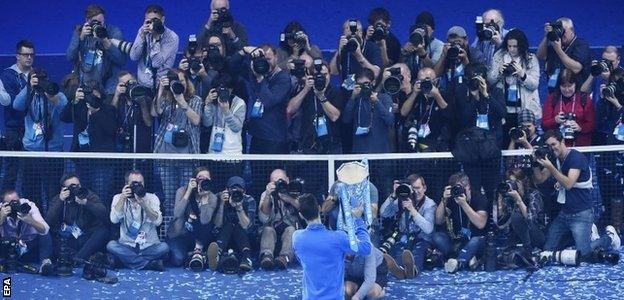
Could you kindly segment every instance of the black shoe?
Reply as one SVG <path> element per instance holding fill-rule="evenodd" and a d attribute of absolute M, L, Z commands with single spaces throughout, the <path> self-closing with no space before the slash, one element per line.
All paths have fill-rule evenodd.
<path fill-rule="evenodd" d="M 239 269 L 243 272 L 247 272 L 252 270 L 252 263 L 251 259 L 247 257 L 248 258 L 243 258 L 241 262 L 240 261 Z"/>
<path fill-rule="evenodd" d="M 54 274 L 54 266 L 50 260 L 51 259 L 44 259 L 40 267 L 39 272 L 41 275 L 46 276 L 50 276 Z"/>
<path fill-rule="evenodd" d="M 271 270 L 274 268 L 274 264 L 273 257 L 272 255 L 268 253 L 264 253 L 261 257 L 261 267 L 266 270 Z"/>
<path fill-rule="evenodd" d="M 219 264 L 219 268 L 223 273 L 228 274 L 237 274 L 240 266 L 239 262 L 235 255 L 232 253 L 227 253 L 221 257 Z"/>
<path fill-rule="evenodd" d="M 112 269 L 116 269 L 117 265 L 117 261 L 115 256 L 109 253 L 106 253 L 106 262 L 109 268 Z"/>
<path fill-rule="evenodd" d="M 162 272 L 165 270 L 164 267 L 162 260 L 158 259 L 160 260 L 154 260 L 149 262 L 143 269 L 144 270 L 150 270 L 155 271 Z"/>
<path fill-rule="evenodd" d="M 276 259 L 275 260 L 275 265 L 278 269 L 282 270 L 287 269 L 288 265 L 289 265 L 290 261 L 289 257 L 286 255 L 281 255 Z"/>

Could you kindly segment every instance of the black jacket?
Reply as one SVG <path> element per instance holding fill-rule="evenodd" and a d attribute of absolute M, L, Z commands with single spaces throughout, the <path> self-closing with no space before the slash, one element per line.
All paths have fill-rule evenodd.
<path fill-rule="evenodd" d="M 87 197 L 87 201 L 85 205 L 80 205 L 73 200 L 66 199 L 65 206 L 58 195 L 53 198 L 45 219 L 49 225 L 51 230 L 55 232 L 59 231 L 62 223 L 69 225 L 76 223 L 81 230 L 88 232 L 110 224 L 109 218 L 110 210 L 101 201 L 98 195 L 89 190 Z M 64 205 L 65 207 L 65 213 L 64 214 Z"/>

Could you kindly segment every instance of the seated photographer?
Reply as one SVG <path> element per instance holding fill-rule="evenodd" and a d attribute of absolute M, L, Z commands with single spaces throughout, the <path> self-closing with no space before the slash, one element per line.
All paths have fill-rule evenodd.
<path fill-rule="evenodd" d="M 485 59 L 483 53 L 477 49 L 469 46 L 467 34 L 464 28 L 457 26 L 452 26 L 447 33 L 447 42 L 444 44 L 440 58 L 435 65 L 434 69 L 437 75 L 442 78 L 440 85 L 440 89 L 453 91 L 455 86 L 470 77 L 464 76 L 464 70 L 468 64 L 483 63 Z"/>
<path fill-rule="evenodd" d="M 412 278 L 418 275 L 424 268 L 425 257 L 428 249 L 432 247 L 431 235 L 434 230 L 436 203 L 426 195 L 427 187 L 423 177 L 417 174 L 410 174 L 404 183 L 395 179 L 393 192 L 385 201 L 381 208 L 381 217 L 390 221 L 383 223 L 391 225 L 385 240 L 380 248 L 384 255 L 385 260 L 392 274 L 399 279 Z M 396 263 L 400 256 L 402 261 L 402 267 Z"/>
<path fill-rule="evenodd" d="M 144 184 L 144 178 L 141 172 L 137 170 L 133 170 L 126 173 L 124 186 L 121 192 L 113 197 L 110 215 L 110 219 L 113 224 L 121 223 L 119 240 L 110 241 L 107 245 L 108 252 L 115 256 L 125 266 L 132 269 L 140 269 L 160 271 L 164 270 L 162 259 L 170 252 L 167 243 L 159 241 L 157 228 L 162 222 L 162 214 L 160 210 L 160 201 L 155 194 L 147 193 Z"/>
<path fill-rule="evenodd" d="M 104 10 L 100 5 L 92 4 L 85 9 L 85 23 L 77 26 L 73 33 L 70 43 L 66 52 L 67 59 L 74 64 L 81 82 L 95 81 L 104 86 L 104 92 L 106 95 L 113 94 L 116 84 L 116 75 L 125 64 L 125 55 L 120 49 L 111 43 L 111 39 L 123 40 L 123 34 L 119 28 L 106 23 L 106 14 Z"/>
<path fill-rule="evenodd" d="M 530 149 L 544 145 L 544 140 L 537 130 L 536 119 L 532 111 L 527 109 L 524 109 L 519 112 L 517 121 L 518 127 L 512 128 L 508 133 L 510 137 L 510 142 L 507 149 L 509 150 L 520 149 Z"/>
<path fill-rule="evenodd" d="M 451 132 L 452 128 L 449 124 L 453 118 L 453 112 L 452 107 L 447 100 L 441 93 L 437 86 L 439 81 L 434 70 L 426 67 L 419 71 L 410 93 L 400 109 L 401 116 L 405 118 L 405 122 L 403 135 L 404 139 L 403 144 L 400 148 L 412 152 L 427 152 L 448 151 L 450 146 Z"/>
<path fill-rule="evenodd" d="M 544 36 L 537 49 L 536 55 L 538 59 L 545 61 L 545 72 L 548 77 L 548 88 L 549 92 L 558 90 L 558 79 L 561 73 L 568 68 L 574 75 L 575 83 L 579 86 L 584 82 L 589 74 L 591 63 L 591 54 L 588 42 L 576 35 L 572 20 L 563 16 L 554 22 L 544 23 Z"/>
<path fill-rule="evenodd" d="M 564 69 L 560 73 L 557 79 L 556 89 L 548 95 L 543 107 L 543 130 L 559 130 L 563 135 L 566 145 L 571 146 L 590 146 L 592 143 L 592 135 L 595 129 L 595 116 L 593 103 L 587 94 L 580 92 L 578 82 L 578 75 L 568 69 Z"/>
<path fill-rule="evenodd" d="M 581 91 L 588 94 L 591 93 L 594 104 L 598 104 L 601 98 L 601 92 L 604 87 L 602 84 L 607 85 L 612 82 L 610 79 L 612 72 L 619 69 L 624 70 L 620 65 L 620 55 L 617 46 L 606 46 L 602 54 L 601 59 L 592 61 L 589 75 L 581 87 Z"/>
<path fill-rule="evenodd" d="M 301 121 L 300 138 L 298 144 L 298 150 L 307 154 L 338 154 L 342 153 L 342 148 L 340 136 L 338 120 L 345 104 L 343 94 L 340 89 L 331 83 L 328 65 L 320 59 L 314 59 L 314 70 L 313 74 L 304 76 L 305 82 L 302 89 L 290 99 L 287 108 L 287 114 L 293 115 L 300 111 Z"/>
<path fill-rule="evenodd" d="M 318 46 L 310 43 L 308 35 L 302 25 L 297 21 L 291 21 L 286 26 L 280 36 L 280 40 L 278 52 L 277 51 L 278 60 L 277 64 L 283 69 L 287 69 L 287 64 L 293 60 L 300 59 L 302 55 L 306 54 L 313 58 L 321 58 L 322 54 Z"/>
<path fill-rule="evenodd" d="M 370 254 L 366 256 L 358 255 L 347 255 L 345 259 L 345 281 L 344 286 L 345 294 L 345 298 L 354 300 L 365 299 L 379 299 L 384 297 L 385 293 L 384 289 L 387 285 L 388 280 L 387 276 L 388 272 L 388 268 L 383 258 L 383 253 L 378 249 L 373 247 Z"/>
<path fill-rule="evenodd" d="M 378 93 L 373 91 L 373 86 L 375 78 L 373 71 L 364 67 L 358 71 L 355 78 L 356 84 L 349 100 L 348 100 L 342 113 L 342 121 L 346 124 L 352 124 L 351 129 L 353 140 L 351 153 L 387 153 L 391 152 L 389 132 L 394 126 L 394 115 L 391 110 L 393 105 L 390 97 L 384 93 Z"/>
<path fill-rule="evenodd" d="M 186 73 L 186 76 L 195 88 L 195 95 L 204 100 L 212 87 L 213 82 L 218 73 L 218 71 L 212 69 L 208 66 L 204 65 L 207 55 L 207 50 L 200 48 L 195 40 L 191 41 L 195 37 L 191 36 L 189 39 L 189 43 L 184 51 L 184 55 L 178 64 L 178 68 Z"/>
<path fill-rule="evenodd" d="M 376 43 L 379 47 L 383 65 L 379 65 L 379 67 L 392 65 L 398 62 L 401 51 L 401 45 L 398 39 L 390 30 L 392 24 L 389 11 L 383 7 L 376 7 L 369 12 L 367 20 L 369 25 L 367 28 L 365 40 Z"/>
<path fill-rule="evenodd" d="M 234 94 L 232 87 L 233 83 L 230 75 L 226 73 L 222 73 L 215 81 L 216 87 L 211 89 L 205 100 L 202 116 L 202 125 L 207 128 L 211 128 L 209 153 L 238 154 L 242 154 L 243 149 L 242 140 L 242 131 L 246 113 L 246 105 L 245 101 Z"/>
<path fill-rule="evenodd" d="M 513 28 L 504 38 L 500 49 L 493 56 L 487 79 L 489 84 L 503 91 L 507 113 L 505 117 L 505 123 L 503 127 L 503 132 L 508 132 L 511 128 L 521 126 L 516 121 L 521 110 L 526 109 L 530 110 L 538 120 L 542 118 L 542 109 L 539 97 L 538 89 L 540 74 L 539 63 L 537 59 L 533 54 L 529 53 L 529 45 L 526 35 L 520 30 Z M 508 144 L 510 139 L 504 134 L 504 145 Z"/>
<path fill-rule="evenodd" d="M 480 191 L 471 189 L 470 180 L 466 174 L 460 172 L 452 175 L 449 179 L 449 185 L 444 188 L 443 196 L 436 209 L 435 218 L 436 225 L 444 225 L 445 231 L 435 232 L 432 236 L 434 247 L 440 250 L 446 262 L 444 266 L 446 272 L 453 273 L 469 267 L 469 261 L 476 257 L 480 257 L 485 245 L 485 229 L 488 218 L 488 201 Z M 457 254 L 457 259 L 451 257 Z"/>
<path fill-rule="evenodd" d="M 300 187 L 298 191 L 293 191 L 295 181 L 292 182 L 284 170 L 280 169 L 274 169 L 270 175 L 270 180 L 261 196 L 259 204 L 258 215 L 259 219 L 262 224 L 260 248 L 260 261 L 262 268 L 269 270 L 275 267 L 282 269 L 286 269 L 293 259 L 292 240 L 292 235 L 295 230 L 299 228 L 299 219 L 298 212 L 299 204 L 296 198 L 301 191 L 302 184 L 299 182 Z M 274 259 L 274 255 L 277 243 L 281 243 L 281 248 L 278 257 Z"/>
<path fill-rule="evenodd" d="M 117 130 L 117 152 L 148 153 L 152 153 L 151 144 L 151 129 L 153 121 L 151 114 L 151 104 L 150 93 L 148 89 L 138 85 L 137 81 L 133 75 L 126 71 L 121 71 L 118 76 L 117 86 L 110 102 L 113 107 L 117 110 L 118 129 Z M 135 124 L 136 126 L 136 142 L 135 139 Z"/>
<path fill-rule="evenodd" d="M 138 66 L 137 75 L 139 84 L 150 88 L 154 90 L 158 87 L 158 79 L 166 74 L 169 68 L 174 67 L 175 56 L 178 50 L 179 39 L 176 33 L 164 25 L 165 21 L 164 9 L 158 5 L 152 4 L 147 7 L 144 14 L 145 18 L 143 24 L 139 30 L 130 50 L 129 57 L 134 61 L 138 61 Z"/>
<path fill-rule="evenodd" d="M 6 271 L 16 272 L 18 265 L 23 265 L 24 262 L 28 262 L 37 261 L 41 262 L 38 272 L 44 275 L 50 275 L 54 272 L 54 267 L 50 259 L 53 251 L 52 240 L 49 233 L 49 226 L 42 217 L 35 203 L 20 197 L 16 191 L 12 189 L 7 189 L 2 192 L 2 202 L 0 209 L 0 239 L 2 239 L 3 248 L 1 253 L 3 261 L 2 264 Z"/>
<path fill-rule="evenodd" d="M 337 49 L 329 65 L 331 75 L 340 75 L 341 86 L 347 94 L 352 92 L 356 84 L 355 74 L 359 73 L 363 69 L 368 69 L 372 71 L 375 78 L 379 76 L 383 63 L 379 46 L 374 43 L 366 42 L 363 35 L 361 22 L 357 20 L 348 20 L 343 23 L 342 32 Z"/>
<path fill-rule="evenodd" d="M 80 180 L 76 174 L 69 173 L 60 178 L 61 188 L 60 193 L 52 200 L 46 216 L 46 220 L 53 232 L 55 241 L 58 248 L 67 247 L 71 249 L 72 257 L 83 260 L 87 260 L 95 253 L 104 250 L 110 238 L 109 223 L 109 208 L 104 205 L 99 196 L 92 191 L 82 186 Z M 73 267 L 73 259 L 70 263 L 69 267 Z"/>
<path fill-rule="evenodd" d="M 533 186 L 533 183 L 522 168 L 515 168 L 505 172 L 505 181 L 501 183 L 497 191 L 497 199 L 493 209 L 493 220 L 499 229 L 509 228 L 510 230 L 508 245 L 516 245 L 521 244 L 526 253 L 530 255 L 534 248 L 540 248 L 544 245 L 545 237 L 544 232 L 547 224 L 544 209 L 544 201 L 541 193 Z"/>
<path fill-rule="evenodd" d="M 227 49 L 227 56 L 231 56 L 235 52 L 248 44 L 248 39 L 246 31 L 243 25 L 239 21 L 234 21 L 230 9 L 230 5 L 228 0 L 212 0 L 210 4 L 210 16 L 208 20 L 202 28 L 197 36 L 200 47 L 207 48 L 209 43 L 209 39 L 211 35 L 219 35 L 224 37 L 225 39 L 224 49 Z"/>
<path fill-rule="evenodd" d="M 227 188 L 218 194 L 217 211 L 214 222 L 219 231 L 216 241 L 211 243 L 208 249 L 208 259 L 210 270 L 231 274 L 232 273 L 249 272 L 252 268 L 250 237 L 257 229 L 255 225 L 257 204 L 254 198 L 246 194 L 245 188 L 246 186 L 245 181 L 239 176 L 229 177 L 227 184 Z"/>
<path fill-rule="evenodd" d="M 501 11 L 497 9 L 489 9 L 482 14 L 482 16 L 478 16 L 476 24 L 477 28 L 477 36 L 471 46 L 474 48 L 478 49 L 484 54 L 485 64 L 488 68 L 492 68 L 494 53 L 500 48 L 505 49 L 505 46 L 501 46 L 505 37 L 509 31 L 504 29 L 505 21 Z"/>
<path fill-rule="evenodd" d="M 176 191 L 176 196 L 173 217 L 167 233 L 169 247 L 171 252 L 170 263 L 175 267 L 183 266 L 188 262 L 191 269 L 199 271 L 203 269 L 205 260 L 204 253 L 204 248 L 208 243 L 216 240 L 215 221 L 216 212 L 218 203 L 216 195 L 212 192 L 213 188 L 210 171 L 205 167 L 198 167 L 193 172 L 193 176 L 189 179 L 188 184 L 181 187 Z M 192 251 L 191 257 L 187 254 Z"/>
<path fill-rule="evenodd" d="M 430 53 L 428 52 L 430 48 L 432 40 L 428 35 L 428 25 L 420 23 L 410 27 L 409 34 L 410 32 L 410 37 L 408 41 L 401 50 L 400 62 L 405 63 L 410 71 L 411 84 L 415 81 L 420 70 L 424 68 L 432 68 L 435 64 L 430 57 Z"/>

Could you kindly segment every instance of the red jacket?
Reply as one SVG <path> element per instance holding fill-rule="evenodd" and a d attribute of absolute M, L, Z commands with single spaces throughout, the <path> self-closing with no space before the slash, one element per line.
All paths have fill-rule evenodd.
<path fill-rule="evenodd" d="M 555 116 L 561 112 L 565 113 L 572 112 L 576 113 L 576 121 L 581 128 L 581 131 L 576 136 L 574 143 L 570 142 L 565 142 L 569 146 L 590 146 L 592 143 L 592 135 L 595 129 L 595 115 L 592 100 L 587 94 L 575 93 L 571 101 L 562 101 L 562 97 L 560 93 L 553 92 L 549 94 L 543 106 L 543 117 L 542 121 L 544 130 L 557 129 L 558 131 L 560 124 L 555 123 Z M 585 106 L 582 105 L 581 97 L 584 97 Z"/>

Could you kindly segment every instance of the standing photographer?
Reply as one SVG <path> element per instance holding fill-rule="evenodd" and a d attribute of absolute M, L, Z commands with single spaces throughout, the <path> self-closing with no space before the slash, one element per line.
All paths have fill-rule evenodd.
<path fill-rule="evenodd" d="M 130 73 L 126 71 L 119 72 L 116 89 L 111 101 L 111 105 L 117 110 L 118 129 L 117 130 L 117 152 L 151 153 L 151 128 L 152 124 L 151 107 L 151 100 L 147 89 L 138 85 L 134 76 Z"/>
<path fill-rule="evenodd" d="M 204 248 L 207 244 L 216 240 L 216 232 L 215 227 L 218 205 L 217 198 L 212 191 L 214 187 L 212 183 L 210 171 L 205 167 L 198 167 L 193 172 L 193 176 L 189 179 L 188 184 L 181 187 L 177 190 L 173 215 L 173 219 L 167 233 L 168 243 L 171 253 L 170 263 L 175 267 L 181 266 L 188 262 L 189 267 L 197 272 L 205 268 L 205 263 Z M 192 251 L 191 257 L 187 254 Z"/>
<path fill-rule="evenodd" d="M 255 226 L 257 205 L 255 199 L 245 193 L 245 181 L 240 176 L 233 176 L 228 179 L 226 189 L 217 195 L 219 200 L 217 206 L 218 211 L 215 217 L 215 226 L 219 227 L 219 234 L 216 241 L 211 243 L 208 249 L 208 257 L 210 269 L 214 271 L 218 270 L 225 273 L 249 272 L 252 268 L 250 236 L 258 228 Z"/>
<path fill-rule="evenodd" d="M 207 47 L 209 36 L 214 34 L 226 37 L 225 38 L 226 45 L 225 49 L 228 49 L 227 55 L 230 56 L 239 49 L 248 45 L 248 39 L 246 31 L 243 25 L 239 21 L 234 21 L 230 9 L 230 5 L 228 0 L 211 0 L 210 9 L 211 10 L 209 19 L 201 29 L 198 35 L 198 44 L 202 47 Z"/>
<path fill-rule="evenodd" d="M 371 10 L 368 15 L 368 25 L 366 33 L 366 41 L 375 42 L 379 47 L 383 65 L 379 65 L 379 67 L 392 65 L 398 62 L 401 51 L 401 45 L 398 39 L 390 30 L 392 24 L 389 11 L 382 7 L 378 7 Z"/>
<path fill-rule="evenodd" d="M 624 70 L 620 64 L 620 52 L 616 46 L 611 45 L 605 47 L 604 51 L 602 52 L 601 59 L 592 61 L 589 75 L 581 87 L 581 91 L 588 94 L 591 93 L 594 104 L 598 104 L 601 98 L 601 92 L 604 87 L 603 85 L 607 85 L 612 82 L 610 79 L 612 72 L 619 70 Z M 593 144 L 602 145 L 599 143 L 597 144 L 595 140 Z"/>
<path fill-rule="evenodd" d="M 595 116 L 593 103 L 587 94 L 580 92 L 578 82 L 578 75 L 568 69 L 564 69 L 560 73 L 557 79 L 556 89 L 550 93 L 544 104 L 543 121 L 543 126 L 544 130 L 558 130 L 562 133 L 567 146 L 590 146 L 592 143 L 592 137 L 595 127 Z"/>
<path fill-rule="evenodd" d="M 204 63 L 206 60 L 207 52 L 203 48 L 199 48 L 196 41 L 191 41 L 192 37 L 189 39 L 189 43 L 185 48 L 183 57 L 179 63 L 178 68 L 186 72 L 186 75 L 193 84 L 195 88 L 195 95 L 203 99 L 208 95 L 214 80 L 218 73 L 216 70 L 209 69 L 209 66 L 205 66 Z"/>
<path fill-rule="evenodd" d="M 489 9 L 482 14 L 481 19 L 481 25 L 477 24 L 478 28 L 477 36 L 471 46 L 481 51 L 484 55 L 485 60 L 484 63 L 491 69 L 493 62 L 493 57 L 498 48 L 500 48 L 503 43 L 503 39 L 505 38 L 509 31 L 504 29 L 505 21 L 501 11 L 497 9 Z M 484 33 L 487 29 L 489 34 Z M 503 45 L 501 49 L 506 49 Z"/>
<path fill-rule="evenodd" d="M 217 86 L 210 91 L 205 99 L 202 116 L 202 123 L 204 127 L 211 129 L 209 153 L 238 154 L 242 154 L 243 149 L 242 138 L 242 130 L 245 119 L 246 111 L 246 104 L 244 100 L 233 94 L 233 80 L 229 74 L 222 74 L 217 79 Z"/>
<path fill-rule="evenodd" d="M 465 29 L 459 26 L 452 26 L 447 33 L 447 41 L 443 46 L 441 55 L 434 68 L 438 76 L 442 78 L 440 87 L 453 93 L 456 86 L 470 77 L 464 75 L 464 70 L 468 64 L 481 63 L 485 60 L 482 52 L 475 48 L 470 47 L 468 43 L 468 38 Z"/>
<path fill-rule="evenodd" d="M 427 67 L 432 69 L 436 63 L 431 58 L 430 48 L 432 40 L 429 35 L 428 25 L 426 24 L 419 23 L 410 27 L 409 33 L 410 35 L 408 41 L 401 50 L 400 62 L 402 62 L 406 64 L 410 71 L 411 84 L 415 81 L 420 70 Z"/>
<path fill-rule="evenodd" d="M 304 54 L 306 54 L 313 58 L 318 58 L 322 57 L 320 49 L 315 45 L 311 43 L 305 30 L 301 24 L 297 21 L 292 21 L 287 24 L 280 36 L 280 40 L 278 52 L 278 65 L 283 69 L 287 69 L 287 63 L 289 63 L 296 59 L 301 59 Z"/>
<path fill-rule="evenodd" d="M 110 213 L 109 209 L 103 204 L 98 195 L 82 186 L 80 180 L 76 174 L 69 173 L 62 176 L 60 181 L 61 185 L 61 191 L 52 201 L 46 216 L 46 220 L 54 234 L 55 241 L 59 248 L 67 247 L 73 251 L 72 256 L 79 259 L 86 260 L 93 254 L 99 251 L 104 251 L 106 245 L 110 238 L 110 232 L 108 228 L 111 220 L 107 217 Z M 64 243 L 61 247 L 60 243 Z"/>
<path fill-rule="evenodd" d="M 165 20 L 164 9 L 158 5 L 152 4 L 147 7 L 144 14 L 145 16 L 143 24 L 139 30 L 130 50 L 129 57 L 134 61 L 138 61 L 138 68 L 137 75 L 139 84 L 150 88 L 156 90 L 158 83 L 158 79 L 166 73 L 168 69 L 173 67 L 176 54 L 178 50 L 179 39 L 176 33 L 164 26 Z"/>
<path fill-rule="evenodd" d="M 26 262 L 36 261 L 40 261 L 41 265 L 38 272 L 44 275 L 51 275 L 54 269 L 51 259 L 53 250 L 52 241 L 49 232 L 50 228 L 41 215 L 39 210 L 35 203 L 20 197 L 18 193 L 12 189 L 2 191 L 2 202 L 0 205 L 0 237 L 5 245 L 8 242 L 11 246 L 7 249 L 7 253 L 2 253 L 4 260 L 2 264 L 7 270 L 16 272 L 18 264 Z"/>
<path fill-rule="evenodd" d="M 105 94 L 113 94 L 116 83 L 116 75 L 125 64 L 125 57 L 118 47 L 113 46 L 110 39 L 123 40 L 123 35 L 121 31 L 118 27 L 107 24 L 105 18 L 106 14 L 104 10 L 100 5 L 92 4 L 85 9 L 85 16 L 86 20 L 84 24 L 77 26 L 73 33 L 70 43 L 66 52 L 67 59 L 73 63 L 77 71 L 77 75 L 81 83 L 93 80 L 104 86 L 104 90 Z"/>
<path fill-rule="evenodd" d="M 406 183 L 395 180 L 392 194 L 387 198 L 381 208 L 381 218 L 393 219 L 392 229 L 388 233 L 397 244 L 392 245 L 387 239 L 380 248 L 385 251 L 384 256 L 389 269 L 397 279 L 412 278 L 424 269 L 424 262 L 427 251 L 432 245 L 431 235 L 434 229 L 436 205 L 434 201 L 426 196 L 427 186 L 423 177 L 417 174 L 412 174 L 407 177 Z M 400 256 L 402 261 L 402 267 L 398 265 L 395 260 Z"/>
<path fill-rule="evenodd" d="M 342 87 L 349 93 L 355 88 L 355 75 L 362 69 L 368 69 L 372 71 L 375 77 L 379 76 L 383 63 L 379 46 L 374 43 L 365 41 L 363 35 L 361 22 L 356 20 L 348 20 L 343 23 L 342 30 L 342 34 L 340 37 L 338 48 L 331 61 L 329 66 L 331 75 L 339 75 L 342 82 Z"/>
<path fill-rule="evenodd" d="M 468 176 L 460 172 L 452 175 L 449 179 L 449 185 L 444 188 L 443 196 L 436 209 L 435 225 L 444 225 L 446 231 L 434 233 L 432 237 L 434 246 L 441 251 L 446 260 L 445 271 L 451 273 L 467 268 L 470 260 L 474 257 L 478 257 L 484 249 L 485 243 L 485 228 L 488 217 L 488 202 L 479 190 L 473 190 Z M 457 259 L 451 257 L 457 254 Z"/>

